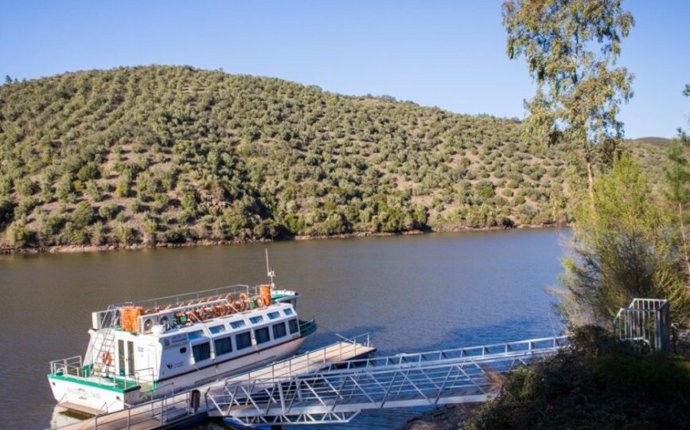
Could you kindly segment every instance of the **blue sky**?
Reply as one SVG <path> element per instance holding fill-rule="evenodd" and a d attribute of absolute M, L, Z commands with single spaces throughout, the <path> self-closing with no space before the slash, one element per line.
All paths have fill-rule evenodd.
<path fill-rule="evenodd" d="M 501 23 L 500 1 L 477 0 L 437 1 L 336 0 L 306 1 L 217 1 L 131 0 L 107 1 L 53 1 L 13 0 L 3 3 L 0 13 L 0 76 L 31 79 L 70 71 L 154 64 L 189 65 L 204 69 L 222 69 L 226 72 L 282 78 L 348 95 L 386 95 L 460 113 L 486 113 L 503 117 L 524 118 L 523 100 L 532 96 L 535 89 L 523 61 L 510 61 L 505 54 L 505 32 Z M 681 93 L 690 76 L 690 0 L 630 0 L 623 4 L 636 18 L 636 25 L 624 43 L 620 64 L 626 66 L 635 76 L 633 100 L 621 109 L 627 137 L 674 136 L 677 126 L 689 127 L 690 100 Z"/>

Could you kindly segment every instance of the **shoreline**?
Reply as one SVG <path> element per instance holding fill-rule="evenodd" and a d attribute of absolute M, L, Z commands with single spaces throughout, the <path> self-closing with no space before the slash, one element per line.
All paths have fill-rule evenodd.
<path fill-rule="evenodd" d="M 0 248 L 0 255 L 33 255 L 67 253 L 81 253 L 147 249 L 182 248 L 263 243 L 320 240 L 349 239 L 357 238 L 376 237 L 411 236 L 438 233 L 471 232 L 482 232 L 506 230 L 541 229 L 549 229 L 565 227 L 570 225 L 554 223 L 555 224 L 531 225 L 523 225 L 506 228 L 502 226 L 477 228 L 457 226 L 448 226 L 425 230 L 412 230 L 401 232 L 361 232 L 332 235 L 317 235 L 313 236 L 301 235 L 284 238 L 247 240 L 216 240 L 204 239 L 179 243 L 166 243 L 146 244 L 142 243 L 127 245 L 117 244 L 95 245 L 59 245 L 43 247 L 34 247 L 14 248 L 8 247 Z"/>

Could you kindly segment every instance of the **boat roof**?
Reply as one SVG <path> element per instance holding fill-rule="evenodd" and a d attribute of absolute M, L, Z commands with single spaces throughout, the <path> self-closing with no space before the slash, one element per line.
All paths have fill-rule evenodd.
<path fill-rule="evenodd" d="M 235 285 L 132 302 L 127 302 L 110 305 L 107 310 L 92 312 L 93 329 L 97 330 L 102 328 L 121 327 L 128 331 L 137 331 L 142 334 L 151 331 L 154 325 L 164 325 L 167 331 L 174 326 L 185 326 L 196 323 L 200 323 L 219 317 L 240 314 L 250 310 L 261 309 L 270 306 L 276 300 L 283 301 L 294 297 L 298 297 L 298 293 L 290 290 L 272 290 L 270 285 L 265 284 L 259 286 Z"/>

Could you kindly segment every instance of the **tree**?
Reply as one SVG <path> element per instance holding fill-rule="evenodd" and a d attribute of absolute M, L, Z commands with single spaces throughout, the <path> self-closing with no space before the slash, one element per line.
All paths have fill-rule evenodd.
<path fill-rule="evenodd" d="M 668 185 L 668 189 L 665 194 L 668 201 L 674 208 L 683 246 L 683 250 L 686 267 L 688 274 L 690 274 L 690 259 L 688 254 L 687 237 L 685 223 L 686 213 L 686 209 L 690 202 L 690 172 L 688 168 L 688 161 L 685 152 L 685 142 L 681 139 L 672 141 L 668 156 L 669 160 L 669 165 L 666 170 L 666 180 Z"/>
<path fill-rule="evenodd" d="M 573 240 L 575 256 L 564 261 L 565 271 L 562 281 L 568 290 L 567 299 L 563 303 L 561 309 L 570 322 L 577 324 L 581 322 L 605 324 L 609 323 L 620 307 L 627 306 L 634 297 L 669 298 L 674 320 L 680 322 L 687 314 L 688 298 L 685 286 L 687 274 L 684 270 L 683 253 L 672 223 L 660 202 L 653 198 L 642 170 L 629 156 L 624 155 L 615 161 L 612 169 L 595 180 L 591 202 L 581 202 L 577 209 Z"/>
<path fill-rule="evenodd" d="M 665 195 L 670 204 L 674 206 L 673 210 L 676 214 L 678 227 L 680 232 L 683 248 L 684 257 L 688 274 L 690 276 L 690 255 L 688 249 L 688 239 L 685 225 L 686 211 L 687 206 L 690 205 L 690 172 L 686 151 L 689 141 L 688 137 L 680 127 L 678 130 L 678 138 L 673 140 L 668 155 L 669 165 L 666 169 L 666 180 L 668 188 Z M 690 97 L 690 85 L 686 84 L 683 94 Z"/>
<path fill-rule="evenodd" d="M 14 213 L 16 205 L 14 201 L 6 198 L 0 198 L 0 231 L 2 231 L 11 224 L 14 219 Z"/>
<path fill-rule="evenodd" d="M 632 95 L 631 86 L 632 77 L 625 68 L 613 68 L 620 53 L 620 43 L 634 24 L 633 15 L 621 9 L 621 0 L 506 0 L 503 5 L 503 23 L 508 33 L 507 52 L 511 59 L 524 56 L 528 63 L 530 74 L 537 82 L 537 92 L 533 99 L 524 104 L 529 113 L 526 123 L 526 132 L 544 139 L 551 144 L 564 144 L 567 149 L 579 153 L 586 167 L 590 194 L 592 193 L 594 180 L 594 166 L 600 163 L 611 164 L 623 131 L 623 124 L 616 119 L 621 101 L 628 101 Z"/>

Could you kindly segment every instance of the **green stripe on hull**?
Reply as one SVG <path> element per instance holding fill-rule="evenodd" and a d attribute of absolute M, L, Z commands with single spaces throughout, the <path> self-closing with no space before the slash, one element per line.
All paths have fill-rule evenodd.
<path fill-rule="evenodd" d="M 97 388 L 120 393 L 126 393 L 140 388 L 140 385 L 129 381 L 118 379 L 107 379 L 114 382 L 117 385 L 104 384 L 94 381 L 81 378 L 78 378 L 67 375 L 57 374 L 48 374 L 48 378 L 56 380 L 70 382 L 78 384 Z"/>

